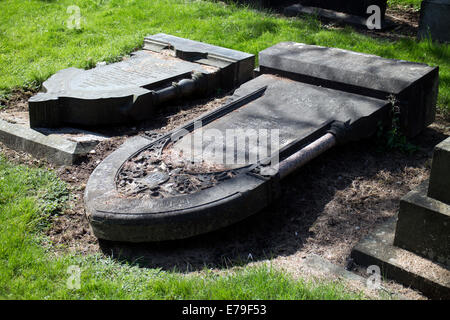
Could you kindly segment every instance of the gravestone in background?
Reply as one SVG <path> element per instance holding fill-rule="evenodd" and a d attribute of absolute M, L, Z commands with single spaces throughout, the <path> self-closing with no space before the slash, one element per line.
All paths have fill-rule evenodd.
<path fill-rule="evenodd" d="M 66 125 L 99 126 L 134 122 L 151 119 L 155 110 L 177 99 L 197 97 L 209 94 L 220 88 L 232 88 L 252 78 L 254 65 L 254 55 L 164 34 L 145 37 L 143 49 L 134 53 L 127 59 L 120 62 L 96 67 L 89 70 L 70 68 L 60 71 L 43 83 L 43 91 L 29 99 L 30 127 L 59 127 Z"/>
<path fill-rule="evenodd" d="M 372 5 L 377 5 L 381 10 L 381 18 L 384 17 L 387 5 L 387 0 L 298 0 L 299 3 L 304 6 L 317 7 L 346 13 L 359 16 L 366 17 L 370 16 L 370 14 L 367 14 L 367 8 Z"/>
<path fill-rule="evenodd" d="M 430 37 L 433 40 L 444 42 L 450 42 L 450 0 L 424 0 L 421 4 L 420 19 L 418 35 L 418 39 L 422 39 Z"/>

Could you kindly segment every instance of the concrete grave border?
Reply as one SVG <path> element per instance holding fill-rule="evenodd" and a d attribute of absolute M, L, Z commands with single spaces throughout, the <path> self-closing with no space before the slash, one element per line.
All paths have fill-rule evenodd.
<path fill-rule="evenodd" d="M 47 135 L 26 126 L 19 124 L 13 124 L 0 119 L 0 141 L 10 148 L 16 150 L 20 150 L 28 153 L 37 158 L 45 158 L 49 161 L 58 165 L 71 165 L 95 148 L 96 144 L 101 141 L 87 143 L 71 141 L 56 135 Z"/>

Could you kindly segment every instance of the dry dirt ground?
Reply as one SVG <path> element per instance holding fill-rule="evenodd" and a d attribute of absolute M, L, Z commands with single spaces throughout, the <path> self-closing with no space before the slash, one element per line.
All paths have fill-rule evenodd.
<path fill-rule="evenodd" d="M 400 198 L 423 181 L 428 178 L 433 147 L 450 135 L 450 121 L 438 115 L 435 123 L 412 141 L 419 149 L 413 155 L 396 151 L 380 150 L 372 140 L 347 145 L 336 148 L 319 157 L 283 182 L 281 198 L 263 211 L 237 224 L 213 233 L 186 240 L 153 244 L 130 244 L 99 241 L 92 233 L 84 215 L 83 194 L 87 179 L 96 166 L 128 137 L 149 130 L 166 132 L 218 106 L 225 101 L 227 95 L 223 94 L 220 98 L 198 101 L 194 103 L 169 107 L 156 116 L 155 121 L 121 131 L 121 135 L 100 143 L 95 150 L 77 165 L 56 167 L 43 160 L 37 160 L 22 152 L 13 151 L 0 143 L 0 152 L 13 162 L 32 166 L 52 168 L 70 186 L 72 198 L 67 209 L 60 215 L 54 218 L 52 226 L 47 233 L 57 251 L 72 251 L 84 254 L 99 252 L 116 258 L 138 263 L 143 266 L 168 270 L 176 269 L 183 272 L 199 272 L 206 267 L 219 271 L 232 266 L 265 262 L 278 266 L 295 275 L 302 276 L 298 267 L 306 256 L 312 253 L 321 256 L 338 265 L 352 268 L 352 263 L 348 258 L 352 247 L 378 225 L 394 215 L 398 209 Z M 414 35 L 417 27 L 418 13 L 411 10 L 392 9 L 387 12 L 402 21 L 398 28 L 385 33 L 373 32 L 375 36 L 392 37 L 391 32 L 397 37 Z M 34 93 L 18 90 L 0 104 L 6 106 L 2 112 L 27 111 L 27 99 Z M 412 299 L 424 298 L 419 294 L 392 282 L 385 285 L 390 289 Z"/>
<path fill-rule="evenodd" d="M 418 29 L 419 19 L 420 12 L 412 7 L 394 5 L 388 7 L 386 11 L 386 19 L 393 23 L 388 28 L 381 30 L 369 30 L 364 27 L 354 27 L 355 31 L 377 38 L 380 38 L 392 40 L 396 40 L 407 37 L 416 37 Z M 282 16 L 284 8 L 290 5 L 297 4 L 298 0 L 285 0 L 278 2 L 276 6 L 271 8 L 274 12 Z M 342 29 L 345 25 L 345 24 L 327 19 L 322 19 L 323 25 L 325 28 L 332 29 Z"/>

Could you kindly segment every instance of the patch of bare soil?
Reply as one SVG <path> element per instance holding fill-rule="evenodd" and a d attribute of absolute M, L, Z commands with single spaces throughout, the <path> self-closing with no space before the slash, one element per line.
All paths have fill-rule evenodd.
<path fill-rule="evenodd" d="M 383 38 L 391 40 L 398 40 L 402 38 L 416 38 L 418 30 L 420 11 L 417 10 L 411 7 L 397 6 L 392 6 L 387 8 L 386 13 L 386 18 L 394 23 L 393 26 L 384 30 L 370 30 L 364 29 L 364 33 L 376 37 Z"/>
<path fill-rule="evenodd" d="M 34 92 L 30 90 L 25 91 L 23 90 L 17 89 L 15 90 L 14 90 L 9 94 L 7 98 L 0 98 L 0 106 L 6 108 L 10 111 L 27 111 L 28 109 L 28 105 L 27 100 L 36 92 Z"/>
<path fill-rule="evenodd" d="M 380 30 L 375 29 L 371 30 L 364 27 L 355 27 L 354 30 L 358 32 L 372 37 L 394 41 L 404 38 L 411 38 L 415 39 L 417 34 L 419 21 L 420 12 L 411 7 L 392 6 L 387 8 L 386 13 L 386 18 L 389 24 L 387 28 Z M 328 29 L 342 29 L 344 25 L 338 22 L 328 21 L 323 26 Z"/>

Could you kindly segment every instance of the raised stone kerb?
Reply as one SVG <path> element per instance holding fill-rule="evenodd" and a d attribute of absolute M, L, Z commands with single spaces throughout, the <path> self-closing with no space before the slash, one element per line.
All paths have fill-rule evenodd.
<path fill-rule="evenodd" d="M 222 85 L 226 87 L 237 86 L 251 79 L 253 74 L 253 70 L 255 66 L 255 55 L 231 49 L 192 40 L 186 41 L 185 39 L 161 33 L 144 38 L 144 49 L 160 52 L 167 49 L 173 48 L 176 57 L 188 61 L 192 61 L 214 67 L 222 68 L 229 67 L 233 68 L 232 79 L 227 78 Z"/>
<path fill-rule="evenodd" d="M 31 154 L 36 158 L 45 158 L 51 162 L 60 165 L 71 165 L 81 157 L 86 155 L 89 151 L 93 149 L 98 142 L 92 141 L 87 143 L 71 141 L 55 135 L 47 135 L 23 125 L 10 123 L 0 119 L 0 140 L 9 147 L 15 150 L 20 150 Z"/>
<path fill-rule="evenodd" d="M 364 266 L 376 265 L 380 267 L 382 276 L 396 281 L 406 286 L 419 290 L 427 296 L 433 299 L 442 299 L 446 300 L 450 299 L 450 270 L 444 267 L 407 250 L 398 247 L 393 244 L 395 229 L 395 218 L 389 220 L 378 227 L 370 234 L 356 245 L 352 251 L 351 256 L 357 264 Z M 415 236 L 411 231 L 409 236 Z"/>
<path fill-rule="evenodd" d="M 289 16 L 295 16 L 308 15 L 317 16 L 324 19 L 328 20 L 337 21 L 342 23 L 354 25 L 360 27 L 367 28 L 368 19 L 366 15 L 357 15 L 316 7 L 305 6 L 300 4 L 295 4 L 290 6 L 289 6 L 284 9 L 284 15 Z M 384 13 L 380 18 L 380 28 L 385 29 L 394 25 L 393 20 L 384 19 Z"/>

